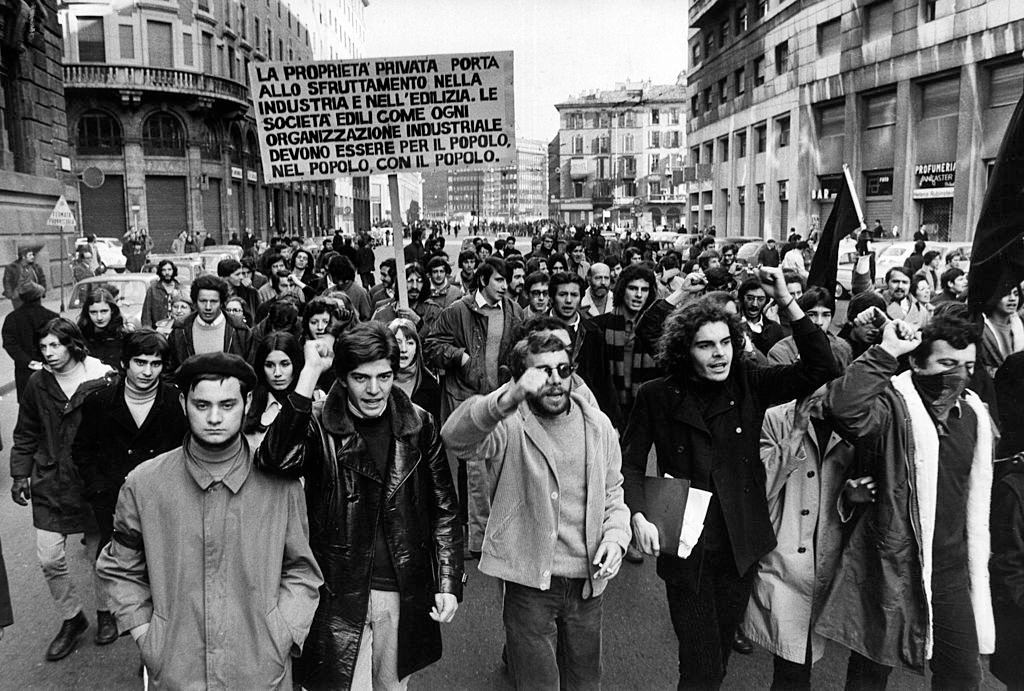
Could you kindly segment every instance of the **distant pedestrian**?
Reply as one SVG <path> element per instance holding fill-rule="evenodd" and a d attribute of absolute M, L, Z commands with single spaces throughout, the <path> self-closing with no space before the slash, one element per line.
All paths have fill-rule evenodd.
<path fill-rule="evenodd" d="M 36 262 L 36 247 L 19 246 L 18 251 L 18 256 L 17 260 L 7 265 L 4 272 L 4 296 L 11 299 L 13 305 L 16 309 L 21 303 L 18 294 L 20 287 L 28 283 L 35 283 L 43 288 L 44 294 L 47 287 L 45 272 Z"/>
<path fill-rule="evenodd" d="M 164 259 L 157 263 L 156 272 L 158 280 L 150 284 L 143 302 L 141 318 L 141 325 L 146 328 L 155 328 L 156 324 L 168 317 L 172 295 L 181 289 L 181 285 L 177 278 L 178 271 L 174 262 L 168 259 Z"/>
<path fill-rule="evenodd" d="M 302 485 L 258 473 L 253 466 L 253 452 L 241 432 L 255 378 L 252 368 L 235 354 L 207 353 L 190 357 L 175 374 L 189 430 L 182 446 L 143 463 L 129 474 L 119 495 L 112 540 L 99 556 L 96 569 L 115 608 L 119 631 L 130 633 L 138 644 L 152 687 L 213 688 L 292 689 L 291 656 L 302 649 L 319 597 L 323 577 L 309 546 L 309 531 Z"/>
<path fill-rule="evenodd" d="M 37 350 L 37 332 L 45 324 L 59 315 L 40 304 L 45 291 L 39 284 L 29 283 L 21 286 L 19 296 L 21 304 L 5 318 L 2 328 L 3 347 L 14 362 L 15 390 L 19 402 L 30 377 L 33 372 L 42 368 L 42 363 Z"/>
<path fill-rule="evenodd" d="M 88 356 L 84 340 L 77 326 L 64 318 L 56 318 L 44 325 L 37 334 L 36 347 L 44 367 L 31 376 L 20 403 L 10 460 L 13 481 L 11 492 L 14 501 L 24 507 L 31 502 L 37 553 L 45 580 L 63 621 L 61 628 L 48 647 L 45 658 L 50 661 L 60 660 L 72 652 L 89 624 L 69 570 L 66 548 L 68 535 L 84 533 L 90 522 L 90 511 L 84 499 L 81 479 L 74 466 L 71 450 L 81 419 L 81 408 L 88 394 L 107 385 L 114 371 L 95 358 Z M 103 603 L 104 595 L 101 585 L 96 581 L 96 602 Z"/>

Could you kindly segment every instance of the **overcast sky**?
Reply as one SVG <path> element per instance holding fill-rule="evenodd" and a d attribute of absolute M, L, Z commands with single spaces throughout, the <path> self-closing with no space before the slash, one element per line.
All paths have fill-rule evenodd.
<path fill-rule="evenodd" d="M 553 105 L 585 90 L 611 88 L 619 81 L 649 79 L 658 84 L 673 84 L 685 65 L 687 6 L 686 0 L 372 0 L 365 10 L 367 30 L 365 56 L 374 57 L 505 50 L 515 51 L 516 121 L 518 136 L 549 141 L 558 130 L 558 117 Z"/>

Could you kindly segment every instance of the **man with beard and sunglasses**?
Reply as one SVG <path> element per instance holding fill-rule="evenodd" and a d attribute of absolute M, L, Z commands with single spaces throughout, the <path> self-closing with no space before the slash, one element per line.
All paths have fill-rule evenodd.
<path fill-rule="evenodd" d="M 491 509 L 484 536 L 479 570 L 504 582 L 503 614 L 509 670 L 517 689 L 556 689 L 562 679 L 568 688 L 598 688 L 601 676 L 602 592 L 618 571 L 630 539 L 629 518 L 622 492 L 621 458 L 616 431 L 606 415 L 569 387 L 573 371 L 565 340 L 550 332 L 533 334 L 514 345 L 509 361 L 514 379 L 488 395 L 471 397 L 450 415 L 441 432 L 450 453 L 484 460 L 489 480 Z"/>
<path fill-rule="evenodd" d="M 891 668 L 899 662 L 921 673 L 927 660 L 932 673 L 932 688 L 978 689 L 982 680 L 980 654 L 993 653 L 995 635 L 988 569 L 990 546 L 989 516 L 993 474 L 993 426 L 983 402 L 966 385 L 975 366 L 980 328 L 964 315 L 943 313 L 935 316 L 920 332 L 904 321 L 886 322 L 880 344 L 869 347 L 829 389 L 824 409 L 840 435 L 858 442 L 858 453 L 869 465 L 863 469 L 877 481 L 877 490 L 849 487 L 839 507 L 852 528 L 815 631 L 851 649 L 846 688 L 885 688 Z M 902 356 L 908 356 L 910 369 L 899 373 Z"/>

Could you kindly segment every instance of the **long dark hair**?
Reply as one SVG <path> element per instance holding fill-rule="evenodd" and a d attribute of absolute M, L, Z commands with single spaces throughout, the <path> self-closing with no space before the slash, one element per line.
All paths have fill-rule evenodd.
<path fill-rule="evenodd" d="M 124 332 L 124 319 L 117 304 L 114 294 L 106 288 L 101 287 L 92 291 L 83 302 L 77 324 L 84 338 L 88 341 L 96 336 L 96 328 L 88 314 L 90 306 L 101 303 L 107 303 L 111 309 L 111 319 L 105 330 L 106 334 L 119 335 Z"/>
<path fill-rule="evenodd" d="M 300 372 L 304 365 L 303 352 L 298 339 L 292 333 L 281 331 L 274 331 L 263 337 L 256 346 L 253 363 L 257 379 L 257 385 L 253 392 L 253 396 L 243 428 L 244 434 L 263 430 L 260 421 L 270 396 L 280 400 L 294 389 Z M 268 383 L 264 366 L 267 357 L 274 351 L 284 352 L 293 364 L 293 380 L 284 392 L 273 392 Z"/>

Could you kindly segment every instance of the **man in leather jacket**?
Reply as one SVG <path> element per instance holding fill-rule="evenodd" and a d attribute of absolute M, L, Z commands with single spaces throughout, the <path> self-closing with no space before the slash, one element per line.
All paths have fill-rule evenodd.
<path fill-rule="evenodd" d="M 380 322 L 365 322 L 353 327 L 336 341 L 333 354 L 325 341 L 310 340 L 305 345 L 304 364 L 295 388 L 268 432 L 256 457 L 257 466 L 272 474 L 305 478 L 311 548 L 326 577 L 321 600 L 301 658 L 295 664 L 295 678 L 305 688 L 405 688 L 410 675 L 441 658 L 440 624 L 453 620 L 462 591 L 462 534 L 457 517 L 457 498 L 435 418 L 412 403 L 393 381 L 399 366 L 399 350 L 394 335 Z M 318 379 L 333 365 L 338 382 L 324 401 L 314 404 L 312 398 Z"/>

